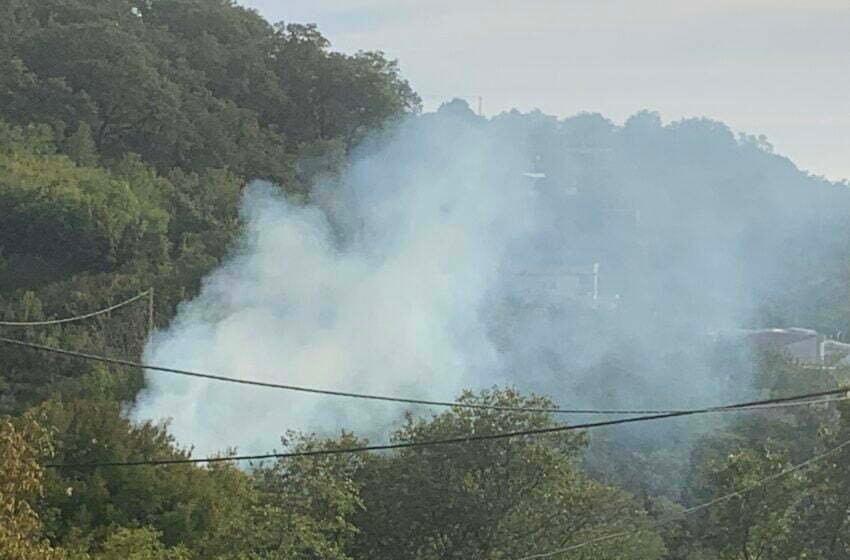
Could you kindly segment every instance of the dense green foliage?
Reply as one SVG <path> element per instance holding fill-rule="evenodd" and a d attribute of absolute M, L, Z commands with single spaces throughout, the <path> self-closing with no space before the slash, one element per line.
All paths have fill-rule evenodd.
<path fill-rule="evenodd" d="M 122 300 L 152 286 L 156 289 L 156 321 L 166 324 L 178 303 L 195 293 L 203 275 L 221 261 L 239 230 L 238 199 L 247 179 L 272 178 L 292 196 L 304 198 L 311 175 L 330 169 L 369 130 L 417 109 L 419 100 L 398 74 L 398 67 L 379 53 L 338 54 L 330 51 L 328 42 L 312 25 L 271 25 L 254 12 L 227 1 L 208 0 L 139 2 L 123 0 L 34 2 L 14 0 L 0 4 L 0 280 L 0 318 L 23 321 L 79 314 Z M 0 363 L 0 412 L 19 411 L 48 397 L 92 395 L 108 399 L 131 400 L 142 385 L 140 375 L 61 361 L 39 361 L 18 352 L 5 352 Z M 99 322 L 29 332 L 35 339 L 136 356 L 147 333 L 143 306 L 122 310 L 120 327 Z M 295 158 L 303 152 L 311 164 L 294 166 Z"/>
<path fill-rule="evenodd" d="M 339 138 L 349 147 L 368 129 L 418 106 L 418 98 L 398 76 L 398 67 L 379 53 L 361 53 L 351 56 L 328 52 L 329 44 L 313 26 L 291 25 L 272 26 L 255 13 L 227 1 L 199 0 L 143 1 L 121 0 L 20 2 L 16 0 L 1 7 L 0 20 L 4 20 L 0 98 L 5 118 L 16 124 L 50 123 L 65 143 L 79 143 L 78 131 L 87 129 L 101 157 L 113 159 L 135 152 L 163 174 L 176 167 L 188 172 L 225 167 L 238 175 L 268 178 L 290 185 L 294 179 L 290 156 L 309 143 Z"/>
<path fill-rule="evenodd" d="M 513 559 L 617 535 L 560 555 L 578 559 L 688 560 L 846 558 L 850 555 L 850 446 L 788 476 L 776 476 L 789 467 L 850 439 L 850 407 L 845 404 L 759 413 L 719 422 L 691 447 L 667 441 L 642 452 L 620 449 L 602 433 L 588 456 L 588 434 L 578 433 L 412 449 L 386 454 L 331 455 L 257 464 L 245 471 L 231 464 L 45 469 L 45 462 L 83 463 L 190 457 L 169 435 L 167 424 L 133 424 L 125 414 L 145 382 L 140 372 L 3 347 L 0 361 L 0 559 L 150 560 L 231 559 Z M 395 65 L 378 52 L 336 53 L 313 25 L 273 24 L 227 0 L 5 0 L 0 3 L 0 320 L 29 321 L 87 313 L 154 287 L 156 324 L 169 323 L 179 303 L 196 294 L 202 278 L 225 258 L 240 230 L 239 198 L 251 178 L 272 178 L 294 200 L 305 200 L 313 177 L 336 170 L 368 133 L 419 109 L 419 101 Z M 665 259 L 674 267 L 705 240 L 692 231 L 677 242 L 663 201 L 677 195 L 708 207 L 720 199 L 722 219 L 747 224 L 746 236 L 757 250 L 788 252 L 771 285 L 758 293 L 755 316 L 765 324 L 805 323 L 829 331 L 850 327 L 847 296 L 848 219 L 838 187 L 809 176 L 802 191 L 769 192 L 796 182 L 796 169 L 767 165 L 776 161 L 759 139 L 736 139 L 718 123 L 690 120 L 663 128 L 653 114 L 641 113 L 620 128 L 589 114 L 562 121 L 510 113 L 492 120 L 490 133 L 512 135 L 520 126 L 547 184 L 593 185 L 561 208 L 552 200 L 578 261 L 613 234 L 629 237 L 602 258 L 612 269 L 612 282 L 639 309 L 649 282 L 641 270 Z M 83 323 L 1 332 L 30 340 L 121 357 L 139 357 L 149 328 L 144 302 Z M 496 412 L 455 408 L 429 418 L 408 417 L 392 436 L 399 443 L 558 425 L 550 414 Z M 778 396 L 838 386 L 848 378 L 842 369 L 816 371 L 773 355 L 756 365 L 755 392 Z M 633 207 L 655 187 L 665 194 L 645 210 L 651 225 L 634 235 L 591 218 L 588 209 Z M 494 390 L 461 396 L 466 402 L 502 406 L 550 407 L 549 399 Z M 284 449 L 310 450 L 363 445 L 363 441 L 345 432 L 335 440 L 291 433 L 281 441 Z M 670 163 L 674 153 L 691 158 L 704 183 L 672 188 L 690 177 Z M 736 169 L 718 167 L 719 153 L 695 154 L 707 137 L 719 151 L 739 149 Z M 674 285 L 669 297 L 694 316 L 707 310 L 687 308 L 689 293 Z M 681 510 L 742 490 L 747 491 L 686 516 Z M 443 110 L 479 122 L 460 102 Z M 742 196 L 741 180 L 754 187 Z M 796 211 L 807 200 L 811 211 Z"/>
<path fill-rule="evenodd" d="M 458 446 L 410 449 L 389 457 L 371 457 L 355 478 L 360 481 L 364 509 L 355 519 L 360 531 L 352 557 L 388 559 L 399 558 L 518 558 L 534 550 L 551 550 L 587 541 L 608 533 L 626 531 L 631 533 L 618 540 L 589 546 L 573 556 L 577 558 L 612 559 L 661 559 L 665 547 L 640 504 L 626 492 L 591 480 L 578 467 L 580 456 L 587 442 L 583 435 L 569 432 L 540 439 L 486 442 Z M 395 435 L 397 442 L 422 441 L 450 438 L 462 433 L 487 434 L 549 427 L 556 425 L 552 418 L 539 413 L 507 414 L 500 412 L 457 409 L 426 420 L 410 418 Z M 523 398 L 511 391 L 462 396 L 464 402 L 513 407 L 551 407 L 553 403 L 541 398 Z"/>

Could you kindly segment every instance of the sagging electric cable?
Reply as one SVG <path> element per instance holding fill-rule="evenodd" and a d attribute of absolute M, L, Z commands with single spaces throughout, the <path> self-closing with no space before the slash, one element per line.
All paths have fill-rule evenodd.
<path fill-rule="evenodd" d="M 729 405 L 721 407 L 685 410 L 673 413 L 650 415 L 568 425 L 552 426 L 545 428 L 477 435 L 473 434 L 444 439 L 406 442 L 378 445 L 368 445 L 344 448 L 317 449 L 277 453 L 199 458 L 169 459 L 147 459 L 131 461 L 117 461 L 82 463 L 49 463 L 44 466 L 50 468 L 91 468 L 114 467 L 155 466 L 165 465 L 214 463 L 236 461 L 246 461 L 353 454 L 368 452 L 431 447 L 447 445 L 467 444 L 476 442 L 509 439 L 528 436 L 538 436 L 582 430 L 652 421 L 720 412 L 721 410 L 751 411 L 767 405 L 788 403 L 788 398 L 782 399 L 769 399 Z M 848 399 L 845 388 L 831 391 L 814 393 L 792 397 L 809 405 L 827 403 Z M 815 398 L 825 393 L 836 395 L 840 392 L 841 398 L 819 399 Z"/>
<path fill-rule="evenodd" d="M 35 321 L 0 321 L 0 326 L 5 327 L 30 327 L 56 325 L 81 321 L 105 314 L 131 304 L 138 300 L 147 297 L 151 294 L 151 290 L 148 289 L 130 298 L 108 307 L 82 315 L 75 316 L 58 319 Z"/>
<path fill-rule="evenodd" d="M 517 407 L 464 402 L 460 401 L 445 401 L 343 391 L 269 382 L 231 377 L 208 373 L 154 365 L 119 358 L 115 358 L 59 348 L 0 336 L 0 343 L 81 359 L 159 372 L 223 382 L 268 388 L 328 396 L 430 406 L 500 411 L 584 415 L 653 415 L 676 414 L 689 411 L 686 409 L 592 409 L 548 407 Z M 837 389 L 811 394 L 811 398 L 840 395 L 846 393 L 849 389 Z M 707 407 L 708 410 L 720 412 L 740 408 L 744 405 Z M 772 404 L 777 405 L 788 402 L 801 401 L 802 397 L 789 397 L 782 399 L 775 399 Z M 798 406 L 796 403 L 787 406 Z"/>

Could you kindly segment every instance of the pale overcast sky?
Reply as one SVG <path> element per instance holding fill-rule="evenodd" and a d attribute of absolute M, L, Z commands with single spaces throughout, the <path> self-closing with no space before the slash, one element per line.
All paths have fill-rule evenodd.
<path fill-rule="evenodd" d="M 789 156 L 803 169 L 835 179 L 850 178 L 850 0 L 508 0 L 240 0 L 243 5 L 255 8 L 271 21 L 315 22 L 338 51 L 381 50 L 399 61 L 404 75 L 422 96 L 427 109 L 452 96 L 469 98 L 473 108 L 481 95 L 485 113 L 489 115 L 515 107 L 521 110 L 539 109 L 562 117 L 585 111 L 598 111 L 618 123 L 643 107 L 659 111 L 666 122 L 686 116 L 708 116 L 724 121 L 737 131 L 767 135 L 779 153 Z"/>

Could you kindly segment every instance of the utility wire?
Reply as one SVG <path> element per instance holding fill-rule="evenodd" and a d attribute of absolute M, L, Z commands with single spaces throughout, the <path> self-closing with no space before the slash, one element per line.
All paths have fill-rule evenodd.
<path fill-rule="evenodd" d="M 452 438 L 344 448 L 336 448 L 250 455 L 175 459 L 159 459 L 81 463 L 51 463 L 44 465 L 48 468 L 81 468 L 120 467 L 210 463 L 237 461 L 274 459 L 351 454 L 366 452 L 429 447 L 516 438 L 526 436 L 537 436 L 610 426 L 689 416 L 717 412 L 724 410 L 756 410 L 764 405 L 781 404 L 789 399 L 769 399 L 712 408 L 685 410 L 673 413 L 624 418 L 603 421 L 525 430 L 478 435 L 471 434 Z M 811 398 L 826 393 L 833 395 L 846 392 L 844 388 L 836 390 L 792 397 L 810 404 L 816 404 L 843 399 L 811 400 Z"/>
<path fill-rule="evenodd" d="M 51 320 L 25 322 L 7 321 L 0 321 L 0 326 L 7 327 L 25 327 L 55 325 L 80 321 L 98 316 L 112 311 L 130 304 L 149 295 L 152 290 L 149 289 L 121 302 L 106 308 L 86 314 L 77 316 Z"/>
<path fill-rule="evenodd" d="M 0 343 L 81 359 L 148 370 L 216 381 L 330 396 L 420 405 L 514 412 L 532 412 L 557 414 L 630 415 L 676 415 L 684 413 L 691 413 L 690 409 L 667 410 L 637 409 L 573 409 L 542 407 L 517 407 L 471 403 L 455 401 L 443 401 L 361 393 L 307 387 L 231 377 L 195 371 L 145 364 L 129 360 L 109 357 L 64 349 L 4 337 L 0 336 Z M 775 399 L 769 403 L 759 403 L 752 405 L 719 406 L 706 408 L 705 411 L 716 412 L 754 406 L 761 408 L 778 405 L 789 406 L 808 405 L 808 402 L 796 404 L 804 399 L 831 396 L 843 396 L 849 389 L 837 389 L 798 397 Z"/>
<path fill-rule="evenodd" d="M 420 405 L 521 412 L 543 412 L 561 414 L 665 414 L 680 411 L 676 410 L 654 410 L 648 409 L 624 410 L 614 409 L 610 410 L 598 409 L 563 409 L 547 407 L 515 407 L 458 402 L 454 401 L 442 401 L 330 390 L 231 377 L 208 373 L 145 364 L 134 361 L 74 351 L 4 337 L 0 336 L 0 343 L 14 345 L 75 358 L 154 371 L 217 381 L 299 392 L 332 396 Z"/>
<path fill-rule="evenodd" d="M 815 456 L 803 462 L 773 474 L 730 493 L 717 497 L 709 501 L 686 509 L 676 513 L 666 519 L 660 520 L 653 523 L 648 527 L 623 531 L 599 537 L 563 548 L 544 553 L 534 554 L 515 559 L 516 560 L 536 560 L 548 558 L 587 547 L 591 545 L 616 539 L 645 531 L 649 529 L 662 526 L 678 520 L 680 516 L 694 513 L 748 493 L 766 484 L 795 472 L 808 468 L 815 463 L 823 460 L 850 445 L 849 440 L 821 454 Z"/>

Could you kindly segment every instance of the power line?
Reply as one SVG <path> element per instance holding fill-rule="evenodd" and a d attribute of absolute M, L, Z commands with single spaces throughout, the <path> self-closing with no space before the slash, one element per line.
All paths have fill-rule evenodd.
<path fill-rule="evenodd" d="M 548 558 L 583 548 L 591 545 L 609 541 L 645 531 L 651 528 L 659 527 L 677 520 L 680 516 L 694 513 L 750 492 L 768 483 L 808 467 L 836 453 L 850 444 L 849 440 L 821 454 L 815 456 L 803 462 L 766 477 L 740 489 L 678 512 L 666 519 L 654 522 L 648 527 L 622 531 L 599 537 L 573 545 L 544 553 L 534 554 L 515 559 L 518 560 L 536 560 Z"/>
<path fill-rule="evenodd" d="M 0 321 L 0 326 L 9 327 L 25 327 L 55 325 L 80 321 L 108 313 L 117 309 L 123 307 L 152 294 L 152 288 L 121 302 L 103 309 L 82 315 L 59 319 L 39 321 L 24 322 L 8 321 Z"/>
<path fill-rule="evenodd" d="M 83 468 L 149 466 L 164 465 L 210 463 L 237 461 L 274 459 L 351 454 L 366 452 L 428 447 L 507 439 L 528 436 L 548 435 L 558 433 L 650 421 L 718 412 L 725 410 L 757 410 L 765 405 L 782 404 L 791 399 L 804 400 L 827 394 L 834 395 L 846 392 L 845 388 L 831 391 L 816 393 L 783 399 L 771 399 L 741 403 L 720 407 L 689 410 L 666 414 L 659 414 L 569 425 L 480 435 L 470 435 L 444 439 L 396 443 L 379 445 L 324 449 L 250 455 L 176 459 L 154 459 L 130 461 L 118 461 L 83 463 L 50 463 L 44 466 L 50 468 Z M 806 404 L 817 404 L 842 400 L 848 396 L 844 395 L 841 399 L 805 400 Z"/>
<path fill-rule="evenodd" d="M 4 337 L 0 337 L 0 343 L 81 359 L 148 370 L 216 381 L 283 390 L 329 396 L 430 406 L 450 407 L 509 412 L 528 412 L 562 414 L 577 414 L 612 415 L 618 414 L 639 415 L 660 415 L 689 413 L 692 409 L 664 409 L 660 410 L 644 409 L 573 409 L 542 407 L 517 407 L 471 403 L 455 401 L 443 401 L 332 390 L 237 378 L 202 372 L 152 365 L 146 365 L 140 362 L 63 349 Z M 812 398 L 841 395 L 848 389 L 837 389 L 813 394 L 802 397 L 790 397 L 756 405 L 760 408 L 807 405 L 811 403 L 796 403 L 806 398 Z M 737 405 L 733 407 L 723 406 L 708 407 L 703 410 L 714 412 L 741 409 L 743 405 Z"/>
<path fill-rule="evenodd" d="M 202 372 L 145 364 L 134 361 L 68 350 L 4 337 L 0 337 L 0 343 L 14 345 L 75 358 L 154 371 L 217 381 L 299 392 L 331 396 L 431 406 L 456 407 L 502 411 L 525 412 L 543 412 L 561 414 L 664 414 L 680 411 L 676 410 L 629 410 L 563 409 L 547 407 L 515 407 L 411 398 L 330 390 L 231 377 Z"/>

